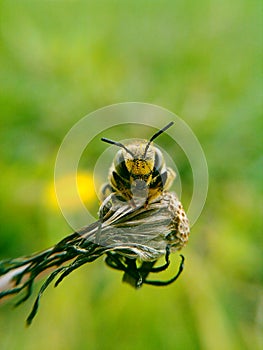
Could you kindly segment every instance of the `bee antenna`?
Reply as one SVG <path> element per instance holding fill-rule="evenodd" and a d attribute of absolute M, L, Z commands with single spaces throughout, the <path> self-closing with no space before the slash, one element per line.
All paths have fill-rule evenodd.
<path fill-rule="evenodd" d="M 103 137 L 102 139 L 101 137 L 101 141 L 114 145 L 115 145 L 122 148 L 134 158 L 134 154 L 126 147 L 121 143 L 116 141 L 111 140 Z"/>
<path fill-rule="evenodd" d="M 153 140 L 155 139 L 169 128 L 175 123 L 172 121 L 153 135 L 148 142 L 145 148 L 144 157 L 145 158 L 150 145 Z"/>

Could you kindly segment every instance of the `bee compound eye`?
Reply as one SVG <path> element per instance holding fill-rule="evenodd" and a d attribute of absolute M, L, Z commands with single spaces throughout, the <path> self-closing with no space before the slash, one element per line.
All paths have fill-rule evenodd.
<path fill-rule="evenodd" d="M 130 175 L 129 171 L 128 170 L 125 162 L 121 162 L 123 163 L 120 163 L 118 167 L 116 169 L 121 177 L 127 179 L 129 179 Z"/>

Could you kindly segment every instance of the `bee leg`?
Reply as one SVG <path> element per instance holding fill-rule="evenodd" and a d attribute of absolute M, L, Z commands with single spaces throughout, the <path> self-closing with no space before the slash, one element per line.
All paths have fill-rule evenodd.
<path fill-rule="evenodd" d="M 169 257 L 170 255 L 170 245 L 167 245 L 166 248 L 165 261 L 167 262 L 163 265 L 158 267 L 154 267 L 149 271 L 155 273 L 160 272 L 165 270 L 169 267 L 170 263 Z"/>
<path fill-rule="evenodd" d="M 165 286 L 169 285 L 175 281 L 176 281 L 178 277 L 179 277 L 183 270 L 184 266 L 184 261 L 185 259 L 183 255 L 179 255 L 181 256 L 181 262 L 177 273 L 174 277 L 167 281 L 159 281 L 145 280 L 144 283 L 147 284 L 157 286 Z"/>
<path fill-rule="evenodd" d="M 146 209 L 148 206 L 149 202 L 149 198 L 146 198 L 144 205 L 144 209 Z"/>
<path fill-rule="evenodd" d="M 106 183 L 101 187 L 100 192 L 100 198 L 102 202 L 113 192 L 112 187 L 111 188 L 110 184 Z"/>

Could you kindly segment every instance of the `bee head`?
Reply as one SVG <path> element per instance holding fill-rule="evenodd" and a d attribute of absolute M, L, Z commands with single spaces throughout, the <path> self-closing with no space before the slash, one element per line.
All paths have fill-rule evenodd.
<path fill-rule="evenodd" d="M 115 145 L 121 148 L 117 153 L 114 159 L 112 170 L 112 175 L 114 178 L 114 183 L 116 188 L 121 187 L 118 183 L 123 184 L 127 182 L 126 186 L 130 185 L 130 186 L 142 191 L 150 186 L 153 178 L 160 174 L 165 162 L 161 151 L 156 147 L 152 145 L 153 140 L 175 123 L 170 121 L 170 123 L 153 135 L 149 141 L 145 140 L 137 140 L 125 145 L 119 142 L 103 138 L 100 140 Z"/>
<path fill-rule="evenodd" d="M 139 180 L 141 180 L 148 184 L 155 165 L 155 153 L 156 147 L 152 146 L 148 147 L 147 153 L 144 152 L 148 142 L 144 140 L 136 140 L 125 146 L 130 151 L 128 152 L 124 149 L 119 151 L 116 155 L 114 160 L 114 164 L 115 168 L 118 172 L 123 174 L 126 170 L 126 177 L 129 173 L 130 181 L 134 181 L 138 180 L 137 182 L 139 185 Z"/>

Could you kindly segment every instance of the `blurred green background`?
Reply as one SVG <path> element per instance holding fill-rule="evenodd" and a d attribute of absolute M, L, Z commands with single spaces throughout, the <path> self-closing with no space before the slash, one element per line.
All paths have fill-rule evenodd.
<path fill-rule="evenodd" d="M 76 271 L 57 289 L 50 287 L 43 298 L 39 313 L 30 329 L 24 328 L 24 320 L 32 305 L 33 299 L 13 311 L 12 302 L 3 303 L 0 310 L 0 349 L 55 349 L 59 350 L 106 349 L 188 349 L 222 350 L 258 349 L 263 347 L 261 335 L 263 322 L 262 269 L 262 134 L 263 130 L 262 105 L 262 4 L 258 1 L 233 0 L 227 1 L 67 1 L 0 1 L 0 68 L 1 80 L 0 103 L 1 108 L 0 147 L 1 180 L 0 187 L 0 258 L 16 257 L 49 247 L 71 231 L 64 218 L 48 201 L 48 191 L 52 184 L 56 154 L 65 134 L 77 121 L 90 112 L 110 104 L 129 101 L 153 103 L 171 110 L 187 122 L 200 141 L 207 158 L 210 178 L 208 199 L 202 215 L 192 229 L 189 245 L 184 249 L 186 268 L 178 282 L 164 289 L 145 286 L 138 292 L 121 282 L 121 274 L 106 267 L 101 259 Z M 105 148 L 97 138 L 89 155 L 91 165 Z M 185 170 L 184 189 L 189 185 L 188 197 L 191 193 L 191 176 Z M 112 134 L 116 140 L 130 137 L 117 128 Z M 166 278 L 180 260 L 175 256 L 172 269 L 159 278 Z M 93 170 L 86 159 L 87 171 Z M 123 115 L 123 122 L 131 122 Z"/>

